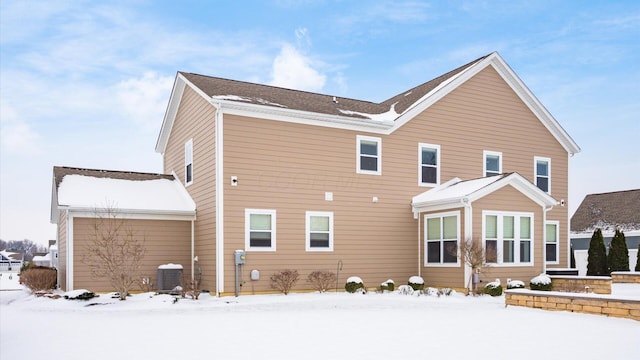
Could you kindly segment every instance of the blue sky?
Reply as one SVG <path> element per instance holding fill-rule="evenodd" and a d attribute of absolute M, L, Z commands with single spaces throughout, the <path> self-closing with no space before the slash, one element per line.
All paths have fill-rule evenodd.
<path fill-rule="evenodd" d="M 263 1 L 136 1 L 2 1 L 0 5 L 0 238 L 4 240 L 27 239 L 42 243 L 55 238 L 54 226 L 49 224 L 52 171 L 53 165 L 140 171 L 162 172 L 162 160 L 153 150 L 177 70 L 282 86 L 378 102 L 496 50 L 583 149 L 570 160 L 570 195 L 567 203 L 572 214 L 586 194 L 640 188 L 640 1 L 357 1 L 285 0 Z"/>

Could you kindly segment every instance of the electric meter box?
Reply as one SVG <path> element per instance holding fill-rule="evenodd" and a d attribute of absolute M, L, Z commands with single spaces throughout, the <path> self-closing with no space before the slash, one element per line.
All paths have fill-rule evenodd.
<path fill-rule="evenodd" d="M 235 250 L 234 254 L 235 256 L 235 263 L 236 265 L 245 264 L 246 255 L 244 250 Z"/>

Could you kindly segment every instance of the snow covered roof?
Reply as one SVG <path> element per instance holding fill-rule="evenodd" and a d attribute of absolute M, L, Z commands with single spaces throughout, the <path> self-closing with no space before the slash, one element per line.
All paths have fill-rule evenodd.
<path fill-rule="evenodd" d="M 517 173 L 513 172 L 495 176 L 473 179 L 464 181 L 458 178 L 454 178 L 440 185 L 413 197 L 412 202 L 412 207 L 415 214 L 422 212 L 428 211 L 448 209 L 461 207 L 485 196 L 505 186 L 510 185 L 534 201 L 542 206 L 553 206 L 557 204 L 556 200 L 538 188 L 528 180 Z"/>
<path fill-rule="evenodd" d="M 640 230 L 640 189 L 631 189 L 631 190 L 592 194 L 586 196 L 571 218 L 571 233 L 592 233 L 596 228 L 600 228 L 604 232 L 609 232 L 618 229 L 626 232 Z"/>
<path fill-rule="evenodd" d="M 67 209 L 92 212 L 98 209 L 113 208 L 119 212 L 130 214 L 176 215 L 195 218 L 196 205 L 179 180 L 170 175 L 132 172 L 85 169 L 62 167 L 54 167 L 54 187 L 52 197 L 52 222 L 57 222 L 59 209 Z"/>

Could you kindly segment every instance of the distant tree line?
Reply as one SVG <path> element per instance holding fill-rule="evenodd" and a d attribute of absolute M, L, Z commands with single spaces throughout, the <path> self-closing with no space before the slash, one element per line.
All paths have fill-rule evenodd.
<path fill-rule="evenodd" d="M 27 239 L 21 240 L 13 240 L 7 241 L 0 239 L 0 251 L 5 250 L 9 252 L 23 253 L 26 259 L 30 259 L 37 253 L 44 253 L 48 252 L 48 247 L 44 245 L 36 243 L 32 241 Z"/>

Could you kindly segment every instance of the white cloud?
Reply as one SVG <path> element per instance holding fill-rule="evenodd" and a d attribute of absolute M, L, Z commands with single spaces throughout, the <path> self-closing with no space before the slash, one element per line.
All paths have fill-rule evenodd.
<path fill-rule="evenodd" d="M 32 154 L 39 151 L 38 141 L 40 137 L 32 128 L 28 123 L 19 119 L 17 112 L 8 102 L 3 99 L 3 104 L 0 110 L 1 126 L 0 136 L 3 151 L 7 151 L 11 153 L 23 153 Z"/>
<path fill-rule="evenodd" d="M 115 93 L 122 112 L 125 118 L 143 126 L 144 130 L 157 131 L 159 124 L 164 115 L 164 113 L 173 82 L 173 77 L 167 76 L 160 76 L 154 72 L 147 72 L 140 78 L 135 78 L 122 81 L 115 86 Z"/>
<path fill-rule="evenodd" d="M 274 59 L 271 76 L 272 76 L 271 85 L 309 91 L 319 91 L 324 87 L 326 80 L 326 75 L 313 68 L 316 64 L 309 58 L 302 54 L 290 44 L 284 44 L 278 56 Z"/>

